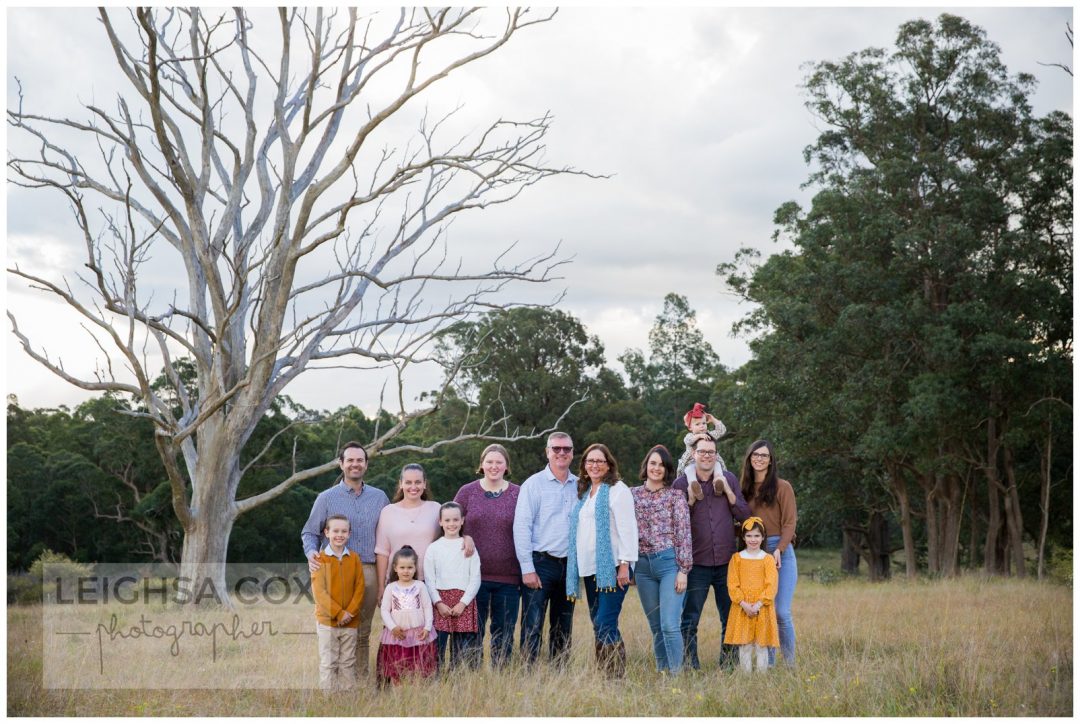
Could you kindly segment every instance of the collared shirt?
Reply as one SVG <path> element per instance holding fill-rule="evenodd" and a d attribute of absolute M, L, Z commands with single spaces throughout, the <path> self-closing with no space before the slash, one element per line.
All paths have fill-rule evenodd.
<path fill-rule="evenodd" d="M 736 478 L 729 470 L 722 473 L 736 497 L 735 506 L 729 505 L 726 495 L 714 495 L 711 478 L 701 484 L 705 494 L 703 500 L 696 501 L 690 511 L 693 560 L 694 566 L 725 566 L 736 551 L 734 520 L 742 521 L 751 515 L 749 507 L 743 498 Z M 680 475 L 671 486 L 685 495 L 688 485 L 686 475 Z"/>
<path fill-rule="evenodd" d="M 368 484 L 364 484 L 359 494 L 340 480 L 336 485 L 320 493 L 314 503 L 309 517 L 302 530 L 301 538 L 305 556 L 321 548 L 329 542 L 322 535 L 326 519 L 331 515 L 340 514 L 346 516 L 350 523 L 350 533 L 347 546 L 358 555 L 363 563 L 375 563 L 375 533 L 381 509 L 390 503 L 385 492 Z"/>
<path fill-rule="evenodd" d="M 344 546 L 341 554 L 340 555 L 334 552 L 332 546 L 328 543 L 323 550 L 324 554 L 331 556 L 335 556 L 339 561 L 350 554 L 350 552 L 347 546 Z"/>
<path fill-rule="evenodd" d="M 567 557 L 569 545 L 569 516 L 577 500 L 577 476 L 569 472 L 566 483 L 559 482 L 549 466 L 531 476 L 522 483 L 515 511 L 513 528 L 515 548 L 522 574 L 536 573 L 532 557 L 533 552 L 545 552 L 557 557 Z"/>

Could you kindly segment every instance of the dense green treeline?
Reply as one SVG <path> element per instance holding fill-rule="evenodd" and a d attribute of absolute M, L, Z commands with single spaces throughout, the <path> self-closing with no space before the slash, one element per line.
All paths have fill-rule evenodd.
<path fill-rule="evenodd" d="M 656 442 L 682 452 L 682 414 L 696 401 L 704 402 L 729 428 L 719 453 L 737 474 L 747 444 L 762 436 L 776 443 L 781 474 L 794 484 L 799 503 L 799 544 L 843 545 L 848 569 L 865 560 L 873 578 L 890 575 L 892 552 L 904 551 L 902 570 L 952 575 L 965 567 L 1015 575 L 1042 569 L 1045 559 L 1072 551 L 1072 118 L 1060 112 L 1036 117 L 1029 104 L 1034 78 L 1010 75 L 981 29 L 945 14 L 935 22 L 915 21 L 900 27 L 895 51 L 871 49 L 809 67 L 804 87 L 808 108 L 825 129 L 806 153 L 814 196 L 808 209 L 784 203 L 774 217 L 782 249 L 762 261 L 749 249 L 717 267 L 725 286 L 752 305 L 737 330 L 749 338 L 754 358 L 736 370 L 725 369 L 699 329 L 690 300 L 670 293 L 648 336 L 648 348 L 620 354 L 624 374 L 607 366 L 604 345 L 577 319 L 564 311 L 527 308 L 499 311 L 449 329 L 436 350 L 450 360 L 466 359 L 443 408 L 409 427 L 395 443 L 424 446 L 456 436 L 467 419 L 501 420 L 499 434 L 512 437 L 551 427 L 568 407 L 560 428 L 571 433 L 579 451 L 594 441 L 610 445 L 631 485 L 645 451 Z M 8 568 L 25 570 L 46 547 L 84 561 L 176 560 L 182 539 L 149 425 L 129 400 L 102 396 L 70 410 L 27 410 L 8 400 Z M 247 449 L 241 497 L 331 458 L 345 439 L 369 440 L 395 422 L 387 412 L 374 420 L 352 406 L 332 412 L 308 410 L 283 396 L 261 422 Z M 300 561 L 299 533 L 315 494 L 335 480 L 329 475 L 302 483 L 238 519 L 228 544 L 231 561 Z M 427 467 L 434 499 L 445 500 L 474 476 L 482 440 L 440 447 L 434 454 L 373 458 L 368 480 L 390 492 L 400 465 L 418 460 Z M 544 464 L 541 439 L 510 442 L 512 479 L 519 482 Z"/>
<path fill-rule="evenodd" d="M 604 364 L 604 346 L 574 317 L 562 311 L 521 308 L 488 315 L 484 320 L 452 327 L 439 346 L 441 355 L 469 354 L 482 338 L 484 348 L 500 351 L 482 358 L 463 372 L 446 406 L 399 435 L 396 444 L 425 446 L 457 435 L 467 418 L 505 419 L 499 434 L 518 438 L 554 425 L 563 411 L 571 409 L 559 426 L 573 435 L 579 449 L 594 441 L 606 441 L 621 462 L 623 476 L 633 484 L 644 452 L 658 441 L 681 453 L 684 430 L 680 417 L 695 401 L 708 399 L 716 379 L 726 374 L 694 324 L 694 314 L 684 298 L 669 294 L 655 328 L 648 357 L 635 349 L 626 354 L 635 359 L 630 385 Z M 83 561 L 176 561 L 182 540 L 180 527 L 171 513 L 169 487 L 152 439 L 152 429 L 129 400 L 105 395 L 71 409 L 25 410 L 13 398 L 8 401 L 9 568 L 26 569 L 45 547 Z M 241 493 L 269 488 L 296 468 L 315 466 L 334 456 L 341 443 L 349 439 L 368 440 L 395 422 L 386 412 L 376 421 L 354 407 L 318 412 L 306 409 L 283 396 L 263 420 L 247 449 Z M 229 560 L 254 562 L 301 560 L 299 533 L 316 493 L 334 482 L 334 474 L 299 483 L 280 497 L 239 518 L 229 542 Z M 461 485 L 474 479 L 483 441 L 470 441 L 442 447 L 434 454 L 399 454 L 373 458 L 367 481 L 393 494 L 397 471 L 404 463 L 418 461 L 426 466 L 434 499 L 449 500 Z M 512 479 L 519 482 L 545 464 L 542 438 L 507 443 L 512 461 Z M 663 351 L 670 338 L 705 351 L 704 362 L 672 363 Z"/>
<path fill-rule="evenodd" d="M 871 561 L 886 561 L 896 542 L 886 527 L 892 517 L 900 526 L 908 575 L 922 567 L 949 575 L 962 566 L 1022 574 L 1033 546 L 1040 570 L 1046 545 L 1071 545 L 1072 406 L 1072 118 L 1060 112 L 1036 118 L 1028 101 L 1035 79 L 1009 75 L 983 31 L 959 17 L 942 15 L 936 23 L 915 20 L 900 27 L 895 53 L 872 49 L 810 67 L 805 83 L 808 107 L 826 128 L 805 155 L 813 170 L 807 184 L 817 191 L 808 210 L 789 202 L 776 211 L 777 236 L 791 246 L 755 267 L 752 250 L 717 269 L 732 289 L 757 306 L 742 326 L 753 338 L 754 359 L 738 372 L 740 385 L 728 406 L 755 410 L 757 423 L 797 465 L 801 505 L 811 498 L 834 513 L 830 523 L 845 530 L 847 546 L 862 548 Z"/>

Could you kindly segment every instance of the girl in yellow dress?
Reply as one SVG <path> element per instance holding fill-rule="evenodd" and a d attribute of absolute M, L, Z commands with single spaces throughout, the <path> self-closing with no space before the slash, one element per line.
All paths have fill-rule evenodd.
<path fill-rule="evenodd" d="M 740 667 L 747 672 L 752 672 L 752 659 L 756 659 L 758 671 L 768 670 L 768 647 L 779 647 L 777 619 L 773 601 L 777 592 L 778 576 L 775 560 L 762 549 L 765 536 L 764 524 L 761 518 L 755 516 L 747 519 L 741 527 L 746 549 L 732 556 L 728 568 L 728 589 L 732 603 L 723 643 L 739 645 Z"/>

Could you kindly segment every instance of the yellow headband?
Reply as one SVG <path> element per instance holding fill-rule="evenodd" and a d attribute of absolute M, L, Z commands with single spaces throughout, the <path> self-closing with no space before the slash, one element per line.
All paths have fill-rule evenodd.
<path fill-rule="evenodd" d="M 764 524 L 761 518 L 756 516 L 752 516 L 744 521 L 742 525 L 743 532 L 750 530 L 755 523 L 760 525 L 764 530 Z"/>

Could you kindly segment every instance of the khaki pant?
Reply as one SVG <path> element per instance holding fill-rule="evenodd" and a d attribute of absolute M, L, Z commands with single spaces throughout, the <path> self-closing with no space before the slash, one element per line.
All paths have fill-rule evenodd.
<path fill-rule="evenodd" d="M 351 689 L 355 680 L 356 650 L 357 630 L 353 628 L 332 627 L 316 623 L 320 661 L 320 688 L 327 690 L 332 689 Z"/>
<path fill-rule="evenodd" d="M 358 621 L 355 655 L 355 666 L 356 678 L 359 680 L 368 676 L 370 668 L 370 646 L 369 641 L 373 618 L 376 611 L 380 606 L 381 602 L 377 600 L 377 576 L 375 563 L 364 563 L 363 568 L 365 587 L 364 597 Z"/>

